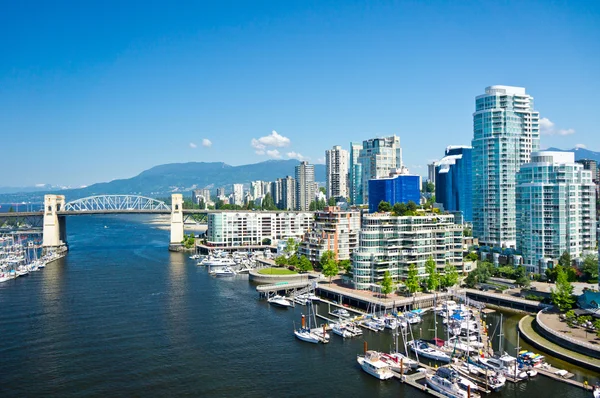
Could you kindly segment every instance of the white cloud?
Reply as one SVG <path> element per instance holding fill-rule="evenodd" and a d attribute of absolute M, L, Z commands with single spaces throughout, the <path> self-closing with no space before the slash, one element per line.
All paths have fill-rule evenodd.
<path fill-rule="evenodd" d="M 315 162 L 315 164 L 324 164 L 326 163 L 326 159 L 323 157 L 319 158 L 317 158 Z"/>
<path fill-rule="evenodd" d="M 193 149 L 197 148 L 197 145 L 195 143 L 191 142 L 189 143 L 189 147 Z"/>
<path fill-rule="evenodd" d="M 34 187 L 43 187 L 47 185 L 43 183 L 39 183 L 34 185 L 36 186 Z"/>
<path fill-rule="evenodd" d="M 202 141 L 202 146 L 208 148 L 212 146 L 212 142 L 208 139 L 204 138 Z"/>
<path fill-rule="evenodd" d="M 577 149 L 583 149 L 587 148 L 585 144 L 576 144 L 575 147 Z"/>
<path fill-rule="evenodd" d="M 279 151 L 275 149 L 271 150 L 268 150 L 265 152 L 267 156 L 276 159 L 280 159 L 281 157 L 281 155 Z"/>
<path fill-rule="evenodd" d="M 291 159 L 296 159 L 301 161 L 305 160 L 309 159 L 308 158 L 294 151 L 293 151 L 286 153 L 287 157 Z"/>
<path fill-rule="evenodd" d="M 266 151 L 267 147 L 274 147 L 279 148 L 288 146 L 292 143 L 290 139 L 279 134 L 274 130 L 270 135 L 258 138 L 258 139 L 253 138 L 251 141 L 251 145 L 255 150 L 255 154 L 261 155 L 268 154 L 269 151 Z"/>
<path fill-rule="evenodd" d="M 555 123 L 551 121 L 547 118 L 541 118 L 539 122 L 540 132 L 541 135 L 558 135 L 563 136 L 575 134 L 575 130 L 571 128 L 567 129 L 556 129 Z"/>

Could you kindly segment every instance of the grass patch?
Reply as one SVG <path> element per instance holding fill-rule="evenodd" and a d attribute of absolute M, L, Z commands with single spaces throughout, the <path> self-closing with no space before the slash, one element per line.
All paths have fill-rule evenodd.
<path fill-rule="evenodd" d="M 267 275 L 289 275 L 298 274 L 298 272 L 289 270 L 290 269 L 284 268 L 276 268 L 270 267 L 272 268 L 265 268 L 258 270 L 259 275 L 260 274 Z"/>

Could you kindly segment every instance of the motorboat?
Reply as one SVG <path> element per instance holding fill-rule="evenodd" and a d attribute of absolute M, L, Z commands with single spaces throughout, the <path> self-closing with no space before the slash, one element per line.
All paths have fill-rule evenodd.
<path fill-rule="evenodd" d="M 416 360 L 412 359 L 401 353 L 397 352 L 392 352 L 388 354 L 381 354 L 385 357 L 389 358 L 395 362 L 399 369 L 401 364 L 404 369 L 410 368 L 415 369 L 420 365 Z"/>
<path fill-rule="evenodd" d="M 486 385 L 488 389 L 497 392 L 501 390 L 504 387 L 506 380 L 505 376 L 497 372 L 477 366 L 470 363 L 464 362 L 459 365 L 451 365 L 453 369 L 463 376 L 479 383 L 482 385 Z"/>
<path fill-rule="evenodd" d="M 479 362 L 486 367 L 495 371 L 508 375 L 522 379 L 524 379 L 528 377 L 526 372 L 518 369 L 517 359 L 507 354 L 499 356 L 486 358 L 478 358 Z"/>
<path fill-rule="evenodd" d="M 410 324 L 416 324 L 422 322 L 422 318 L 417 314 L 412 312 L 407 312 L 405 315 L 405 317 L 406 321 Z"/>
<path fill-rule="evenodd" d="M 389 364 L 382 360 L 381 360 L 379 352 L 368 350 L 363 357 L 362 355 L 357 356 L 357 361 L 365 372 L 381 380 L 386 380 L 394 377 L 394 374 Z"/>
<path fill-rule="evenodd" d="M 333 323 L 334 324 L 331 324 L 333 333 L 338 335 L 342 337 L 343 338 L 348 338 L 355 337 L 353 333 L 346 329 L 345 325 L 344 325 L 340 323 Z"/>
<path fill-rule="evenodd" d="M 377 318 L 371 318 L 364 321 L 364 325 L 368 328 L 374 331 L 383 331 L 385 328 L 385 323 L 381 320 Z"/>
<path fill-rule="evenodd" d="M 439 313 L 437 314 L 452 313 L 458 306 L 456 302 L 452 300 L 446 300 L 442 305 L 435 308 L 435 312 Z"/>
<path fill-rule="evenodd" d="M 400 323 L 395 317 L 385 317 L 384 321 L 385 327 L 393 330 L 397 328 Z"/>
<path fill-rule="evenodd" d="M 339 316 L 337 317 L 344 318 L 350 318 L 351 316 L 351 315 L 346 309 L 342 308 L 339 308 L 332 311 L 332 315 Z"/>
<path fill-rule="evenodd" d="M 484 344 L 480 341 L 479 337 L 475 334 L 471 334 L 468 336 L 460 336 L 460 335 L 450 338 L 449 343 L 449 344 L 453 344 L 455 340 L 462 344 L 478 350 L 484 348 Z"/>
<path fill-rule="evenodd" d="M 204 265 L 213 268 L 229 266 L 233 266 L 237 264 L 230 258 L 212 257 L 207 257 L 201 261 L 201 265 Z"/>
<path fill-rule="evenodd" d="M 596 385 L 593 389 L 593 397 L 596 398 L 600 398 L 600 385 Z"/>
<path fill-rule="evenodd" d="M 466 392 L 470 392 L 470 397 L 473 398 L 479 397 L 479 394 L 475 394 L 474 391 L 478 390 L 479 388 L 476 383 L 472 381 L 467 378 L 460 375 L 457 371 L 450 367 L 441 367 L 436 370 L 436 375 L 458 385 L 460 389 Z"/>
<path fill-rule="evenodd" d="M 419 356 L 431 359 L 442 362 L 451 362 L 451 357 L 444 352 L 440 350 L 433 348 L 425 342 L 421 340 L 413 340 L 408 342 L 409 348 Z"/>
<path fill-rule="evenodd" d="M 231 277 L 236 275 L 236 272 L 232 269 L 230 267 L 226 266 L 226 267 L 215 269 L 217 270 L 212 271 L 212 275 L 219 277 Z"/>
<path fill-rule="evenodd" d="M 353 334 L 354 337 L 359 336 L 361 336 L 363 333 L 362 329 L 355 323 L 354 322 L 350 322 L 345 325 L 346 330 Z"/>
<path fill-rule="evenodd" d="M 519 352 L 518 356 L 517 361 L 525 366 L 531 367 L 533 368 L 537 367 L 541 367 L 544 363 L 545 357 L 541 355 L 525 350 Z"/>
<path fill-rule="evenodd" d="M 457 383 L 452 382 L 435 374 L 431 375 L 427 374 L 426 379 L 427 385 L 434 390 L 447 397 L 452 398 L 468 398 L 468 393 L 460 388 Z"/>
<path fill-rule="evenodd" d="M 275 295 L 267 299 L 269 304 L 282 308 L 288 308 L 293 306 L 292 302 L 284 297 L 279 295 Z"/>
<path fill-rule="evenodd" d="M 200 259 L 200 255 L 199 254 L 195 254 L 191 256 L 188 258 L 195 260 L 196 260 Z"/>

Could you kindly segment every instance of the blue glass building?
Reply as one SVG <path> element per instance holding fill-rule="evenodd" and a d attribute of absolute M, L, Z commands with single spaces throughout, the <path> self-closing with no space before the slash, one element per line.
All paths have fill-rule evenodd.
<path fill-rule="evenodd" d="M 395 176 L 377 179 L 373 179 L 369 180 L 368 188 L 369 202 L 369 213 L 377 212 L 378 206 L 381 201 L 389 202 L 392 205 L 399 202 L 406 203 L 412 201 L 419 205 L 420 201 L 420 191 L 421 177 L 414 175 L 395 175 Z"/>
<path fill-rule="evenodd" d="M 441 203 L 446 211 L 455 212 L 462 211 L 464 220 L 468 222 L 473 222 L 472 183 L 472 148 L 467 146 L 450 146 L 446 148 L 445 157 L 436 163 L 435 176 L 436 185 L 435 192 L 437 203 Z"/>

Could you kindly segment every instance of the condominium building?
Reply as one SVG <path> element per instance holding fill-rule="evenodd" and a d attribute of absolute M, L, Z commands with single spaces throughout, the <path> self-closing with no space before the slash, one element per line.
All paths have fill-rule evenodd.
<path fill-rule="evenodd" d="M 598 180 L 598 165 L 596 161 L 591 159 L 582 159 L 576 161 L 577 163 L 582 164 L 585 170 L 589 170 L 591 172 L 592 176 L 592 181 L 597 182 Z"/>
<path fill-rule="evenodd" d="M 362 191 L 362 165 L 358 161 L 359 155 L 362 148 L 362 144 L 356 143 L 350 143 L 349 170 L 349 191 L 350 203 L 355 204 L 363 204 Z"/>
<path fill-rule="evenodd" d="M 417 216 L 393 216 L 388 213 L 374 213 L 363 215 L 358 247 L 352 257 L 354 288 L 364 290 L 378 288 L 378 284 L 383 280 L 384 273 L 388 271 L 395 282 L 406 279 L 410 264 L 416 264 L 419 275 L 425 276 L 425 263 L 431 256 L 441 272 L 448 262 L 460 271 L 463 263 L 463 226 L 455 223 L 454 215 L 429 213 Z"/>
<path fill-rule="evenodd" d="M 221 188 L 217 188 L 216 196 L 219 197 L 224 197 L 225 195 L 225 188 L 223 187 L 219 187 Z"/>
<path fill-rule="evenodd" d="M 326 207 L 323 211 L 315 212 L 311 229 L 306 232 L 299 247 L 299 253 L 306 256 L 312 262 L 317 264 L 320 260 L 322 255 L 327 251 L 333 251 L 336 255 L 336 260 L 349 260 L 352 253 L 358 245 L 358 234 L 360 230 L 360 220 L 361 214 L 357 211 L 343 211 L 337 206 Z"/>
<path fill-rule="evenodd" d="M 434 184 L 436 184 L 436 172 L 438 164 L 438 163 L 434 161 L 435 162 L 430 163 L 427 165 L 428 169 L 428 181 Z"/>
<path fill-rule="evenodd" d="M 283 210 L 292 210 L 296 209 L 296 180 L 290 176 L 286 176 L 288 177 L 281 179 L 281 204 L 279 207 Z"/>
<path fill-rule="evenodd" d="M 591 171 L 585 170 L 583 165 L 576 163 L 572 152 L 562 152 L 540 151 L 531 154 L 531 162 L 522 165 L 517 178 L 516 202 L 517 208 L 518 249 L 522 252 L 524 264 L 530 272 L 543 273 L 550 261 L 556 262 L 564 252 L 568 251 L 573 259 L 582 258 L 584 250 L 594 249 L 596 244 L 596 211 L 595 207 L 596 195 Z"/>
<path fill-rule="evenodd" d="M 203 203 L 206 205 L 213 202 L 211 200 L 210 189 L 206 188 L 202 188 L 204 189 L 197 189 L 193 190 L 192 195 L 192 199 L 195 204 L 198 204 Z"/>
<path fill-rule="evenodd" d="M 435 163 L 435 194 L 436 202 L 443 205 L 444 210 L 451 212 L 461 212 L 465 221 L 472 222 L 473 218 L 473 208 L 472 197 L 473 193 L 472 184 L 472 148 L 468 146 L 450 146 L 446 148 L 445 155 L 440 161 Z"/>
<path fill-rule="evenodd" d="M 233 194 L 232 192 L 233 200 L 234 204 L 240 206 L 244 204 L 244 188 L 243 184 L 233 184 Z"/>
<path fill-rule="evenodd" d="M 374 179 L 369 181 L 369 213 L 378 212 L 378 207 L 380 202 L 389 202 L 392 206 L 396 203 L 407 203 L 411 201 L 416 204 L 420 204 L 420 195 L 421 177 L 416 175 L 409 175 L 407 169 L 403 172 L 392 172 L 389 177 Z"/>
<path fill-rule="evenodd" d="M 391 170 L 397 169 L 402 167 L 402 152 L 399 138 L 395 135 L 390 137 L 370 139 L 363 142 L 362 147 L 359 153 L 358 162 L 362 167 L 361 173 L 362 195 L 362 203 L 369 203 L 368 185 L 370 180 L 388 176 Z"/>
<path fill-rule="evenodd" d="M 270 192 L 274 203 L 277 207 L 281 209 L 283 205 L 282 202 L 282 179 L 278 179 L 275 181 L 270 183 Z"/>
<path fill-rule="evenodd" d="M 479 239 L 480 244 L 501 247 L 516 247 L 516 175 L 521 165 L 530 161 L 530 152 L 539 150 L 539 113 L 534 110 L 533 97 L 525 93 L 525 88 L 506 86 L 490 86 L 485 89 L 485 94 L 476 97 L 476 110 L 473 115 L 474 125 L 474 136 L 472 142 L 472 152 L 473 170 L 472 177 L 473 199 L 473 235 Z"/>
<path fill-rule="evenodd" d="M 303 160 L 299 165 L 295 167 L 296 193 L 296 210 L 301 211 L 306 211 L 309 209 L 310 203 L 314 200 L 315 194 L 314 165 L 310 164 Z"/>
<path fill-rule="evenodd" d="M 326 195 L 327 199 L 332 198 L 348 198 L 348 180 L 349 156 L 348 151 L 344 150 L 341 146 L 334 146 L 333 149 L 326 151 Z"/>
<path fill-rule="evenodd" d="M 293 237 L 301 238 L 310 227 L 313 220 L 313 214 L 308 212 L 234 211 L 208 213 L 208 221 L 207 240 L 209 244 L 217 246 L 233 246 L 260 245 L 265 237 L 273 241 Z"/>

